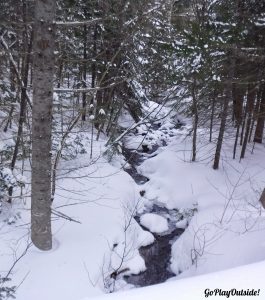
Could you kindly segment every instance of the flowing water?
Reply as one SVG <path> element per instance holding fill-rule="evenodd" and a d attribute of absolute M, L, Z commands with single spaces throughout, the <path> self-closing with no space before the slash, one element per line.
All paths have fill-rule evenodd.
<path fill-rule="evenodd" d="M 169 267 L 171 255 L 171 244 L 183 233 L 184 229 L 176 228 L 175 224 L 179 220 L 177 210 L 170 210 L 155 203 L 152 207 L 147 209 L 143 214 L 148 213 L 154 213 L 164 217 L 168 220 L 169 230 L 161 234 L 152 233 L 156 240 L 150 245 L 140 248 L 139 252 L 145 261 L 146 269 L 147 270 L 137 275 L 124 276 L 125 282 L 138 286 L 145 286 L 163 282 L 176 275 L 171 272 Z M 144 146 L 140 151 L 138 151 L 123 148 L 123 154 L 128 162 L 130 163 L 131 167 L 125 170 L 135 181 L 138 185 L 142 185 L 149 181 L 149 178 L 137 172 L 137 167 L 145 160 L 156 155 L 155 153 L 159 146 L 155 146 L 150 150 Z M 143 229 L 148 231 L 149 230 L 140 224 L 140 219 L 141 215 L 137 215 L 134 217 Z M 143 189 L 140 193 L 142 197 L 144 194 L 144 185 Z"/>

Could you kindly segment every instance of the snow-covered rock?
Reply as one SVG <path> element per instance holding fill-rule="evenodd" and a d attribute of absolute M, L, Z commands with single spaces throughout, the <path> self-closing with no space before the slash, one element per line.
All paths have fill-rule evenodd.
<path fill-rule="evenodd" d="M 163 217 L 153 213 L 149 213 L 142 215 L 140 218 L 140 223 L 149 230 L 154 233 L 162 233 L 168 230 L 168 224 L 167 220 Z"/>

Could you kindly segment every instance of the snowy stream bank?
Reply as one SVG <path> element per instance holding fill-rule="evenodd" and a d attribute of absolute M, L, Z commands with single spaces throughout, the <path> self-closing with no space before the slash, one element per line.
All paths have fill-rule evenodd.
<path fill-rule="evenodd" d="M 154 236 L 155 241 L 150 245 L 140 247 L 139 252 L 145 262 L 146 270 L 136 275 L 125 275 L 124 278 L 127 283 L 142 287 L 164 282 L 175 275 L 170 269 L 171 247 L 173 242 L 183 233 L 184 229 L 175 227 L 179 219 L 178 211 L 173 209 L 171 210 L 157 204 L 153 203 L 151 207 L 145 207 L 143 212 L 134 216 L 137 223 L 141 226 L 143 230 L 148 231 Z M 141 150 L 133 150 L 123 147 L 123 155 L 130 164 L 130 168 L 125 168 L 125 170 L 134 180 L 138 185 L 142 185 L 143 188 L 140 192 L 141 197 L 145 196 L 144 184 L 149 181 L 149 178 L 137 172 L 137 168 L 142 162 L 151 157 L 155 156 L 159 146 L 155 145 L 150 149 L 144 145 L 143 145 Z"/>

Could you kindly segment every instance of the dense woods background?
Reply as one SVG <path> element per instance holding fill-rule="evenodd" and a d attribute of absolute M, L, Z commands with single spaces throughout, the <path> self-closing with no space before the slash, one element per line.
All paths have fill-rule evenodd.
<path fill-rule="evenodd" d="M 194 137 L 190 160 L 196 161 L 198 127 L 207 127 L 209 143 L 215 144 L 215 152 L 212 158 L 214 170 L 219 168 L 223 142 L 227 139 L 234 142 L 233 159 L 242 159 L 248 154 L 247 147 L 254 151 L 255 143 L 263 143 L 265 114 L 264 52 L 265 34 L 265 3 L 258 0 L 196 0 L 162 1 L 158 0 L 136 1 L 109 0 L 99 1 L 57 1 L 55 22 L 50 20 L 45 39 L 44 30 L 39 30 L 47 20 L 41 19 L 45 8 L 41 6 L 34 11 L 34 1 L 24 0 L 1 1 L 0 8 L 1 27 L 0 32 L 0 122 L 1 138 L 0 201 L 12 202 L 13 189 L 24 185 L 19 176 L 24 173 L 24 161 L 31 160 L 32 142 L 38 144 L 37 155 L 33 156 L 33 174 L 43 177 L 44 171 L 37 162 L 45 153 L 45 145 L 49 145 L 50 133 L 43 136 L 36 130 L 45 119 L 45 129 L 51 125 L 52 137 L 51 155 L 48 147 L 46 168 L 50 169 L 45 180 L 49 191 L 51 179 L 51 193 L 47 197 L 52 200 L 55 189 L 56 171 L 60 159 L 70 159 L 85 150 L 83 146 L 87 138 L 82 133 L 91 131 L 90 141 L 104 136 L 108 141 L 109 153 L 119 152 L 119 136 L 125 129 L 118 124 L 119 118 L 126 110 L 137 124 L 144 116 L 143 105 L 148 99 L 165 105 L 169 105 L 180 114 L 192 118 L 193 124 L 190 134 Z M 47 108 L 47 118 L 43 115 L 44 94 L 50 95 L 53 89 L 52 107 Z M 46 73 L 39 69 L 41 64 L 47 66 Z M 93 158 L 93 147 L 91 147 L 90 157 Z M 34 110 L 38 117 L 32 118 Z M 38 105 L 34 97 L 40 100 Z M 34 198 L 36 192 L 32 186 Z M 44 147 L 39 147 L 41 140 Z M 34 96 L 34 80 L 36 85 Z"/>

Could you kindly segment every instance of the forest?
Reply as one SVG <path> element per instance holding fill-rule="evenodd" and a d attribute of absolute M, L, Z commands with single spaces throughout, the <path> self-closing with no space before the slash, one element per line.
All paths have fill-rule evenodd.
<path fill-rule="evenodd" d="M 219 293 L 210 291 L 218 288 L 231 293 L 230 299 L 237 295 L 232 289 L 254 289 L 259 299 L 265 299 L 261 283 L 265 268 L 265 255 L 263 238 L 265 231 L 265 131 L 265 0 L 115 0 L 2 0 L 0 4 L 0 289 L 0 300 L 12 299 L 25 300 L 56 300 L 119 299 L 116 292 L 124 291 L 125 299 L 146 298 L 161 299 L 166 294 L 173 300 L 177 292 L 184 299 L 203 299 Z M 134 289 L 148 286 L 152 288 Z"/>

